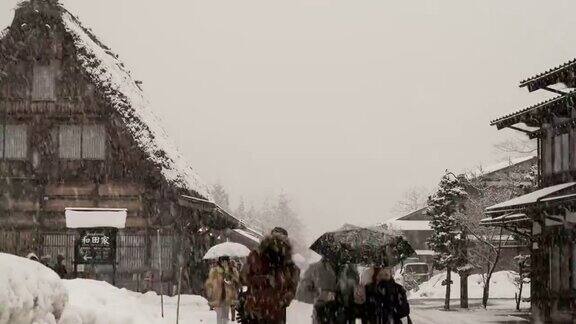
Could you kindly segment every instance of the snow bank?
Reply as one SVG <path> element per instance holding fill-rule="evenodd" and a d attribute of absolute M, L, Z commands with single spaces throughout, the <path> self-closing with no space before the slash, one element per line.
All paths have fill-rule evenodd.
<path fill-rule="evenodd" d="M 490 281 L 490 298 L 513 298 L 518 289 L 515 284 L 515 280 L 519 275 L 512 271 L 501 271 L 494 273 Z M 418 290 L 412 290 L 409 297 L 412 299 L 431 298 L 444 298 L 445 294 L 445 286 L 442 286 L 442 281 L 446 279 L 446 272 L 442 272 L 434 276 L 430 279 L 419 286 Z M 483 282 L 481 274 L 476 274 L 468 277 L 468 294 L 469 298 L 482 298 Z M 450 275 L 453 282 L 451 289 L 451 298 L 456 299 L 460 297 L 460 277 L 455 272 Z M 524 284 L 522 295 L 523 298 L 530 297 L 530 284 Z"/>
<path fill-rule="evenodd" d="M 55 324 L 64 310 L 68 297 L 65 287 L 56 273 L 38 262 L 5 253 L 0 253 L 0 324 Z"/>
<path fill-rule="evenodd" d="M 177 303 L 177 297 L 164 297 L 164 305 L 165 317 L 161 318 L 160 296 L 153 292 L 143 294 L 115 287 L 105 282 L 85 279 L 61 280 L 56 273 L 38 262 L 8 254 L 0 253 L 0 324 L 160 324 L 175 323 Z M 215 323 L 215 313 L 209 310 L 208 301 L 202 297 L 193 295 L 182 295 L 180 301 L 180 317 L 182 323 Z"/>
<path fill-rule="evenodd" d="M 153 292 L 143 294 L 115 287 L 105 282 L 85 279 L 76 279 L 74 280 L 65 280 L 64 284 L 69 293 L 70 299 L 70 304 L 66 309 L 59 324 L 151 324 L 164 323 L 175 317 L 175 311 L 177 303 L 177 297 L 164 297 L 166 317 L 162 319 L 160 308 L 160 296 Z M 188 295 L 182 295 L 180 303 L 182 319 L 191 322 L 200 321 L 211 317 L 207 301 L 200 296 Z M 188 310 L 190 314 L 186 315 L 184 310 Z"/>

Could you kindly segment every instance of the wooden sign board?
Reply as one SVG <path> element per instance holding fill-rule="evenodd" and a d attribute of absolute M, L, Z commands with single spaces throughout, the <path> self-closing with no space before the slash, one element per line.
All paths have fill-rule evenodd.
<path fill-rule="evenodd" d="M 115 264 L 116 258 L 116 246 L 117 228 L 91 228 L 89 229 L 80 229 L 80 236 L 76 243 L 75 256 L 75 264 Z"/>

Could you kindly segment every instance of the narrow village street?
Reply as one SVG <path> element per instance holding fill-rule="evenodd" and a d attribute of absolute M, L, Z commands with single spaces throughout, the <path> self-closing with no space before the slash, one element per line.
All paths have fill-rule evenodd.
<path fill-rule="evenodd" d="M 516 324 L 529 323 L 524 312 L 517 313 L 513 309 L 514 300 L 506 299 L 493 300 L 487 310 L 482 309 L 480 304 L 481 300 L 477 299 L 470 300 L 470 309 L 466 311 L 458 309 L 458 300 L 451 300 L 452 310 L 448 311 L 442 310 L 443 300 L 436 299 L 432 300 L 411 300 L 411 318 L 414 324 L 489 324 Z M 289 308 L 288 315 L 288 324 L 312 323 L 311 317 L 312 305 L 297 302 Z"/>
<path fill-rule="evenodd" d="M 348 0 L 185 0 L 164 2 L 151 0 L 0 0 L 0 324 L 338 324 L 360 322 L 387 324 L 576 324 L 576 67 L 575 0 L 559 0 L 553 4 L 535 0 L 483 1 L 439 0 L 414 1 Z"/>

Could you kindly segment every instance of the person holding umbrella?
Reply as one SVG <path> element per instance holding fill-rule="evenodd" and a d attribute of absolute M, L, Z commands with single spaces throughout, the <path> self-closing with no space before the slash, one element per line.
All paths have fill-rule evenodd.
<path fill-rule="evenodd" d="M 337 265 L 329 259 L 323 257 L 320 261 L 310 265 L 304 274 L 303 278 L 299 286 L 298 293 L 299 300 L 314 304 L 312 320 L 313 324 L 330 323 L 337 323 L 339 308 L 336 298 L 338 287 Z"/>
<path fill-rule="evenodd" d="M 354 304 L 360 304 L 358 314 L 344 308 L 344 313 L 351 313 L 364 319 L 364 323 L 391 324 L 396 324 L 399 319 L 408 315 L 410 309 L 407 303 L 405 290 L 393 281 L 390 270 L 381 270 L 392 266 L 414 253 L 412 247 L 400 236 L 393 232 L 381 227 L 365 228 L 350 225 L 340 230 L 323 234 L 312 244 L 310 248 L 335 264 L 357 264 L 375 268 L 372 282 L 364 287 L 358 285 L 353 293 Z M 351 316 L 343 316 L 349 321 Z M 389 315 L 392 309 L 394 311 L 393 315 Z M 344 296 L 351 296 L 348 294 L 340 294 Z M 395 320 L 390 323 L 389 318 Z"/>
<path fill-rule="evenodd" d="M 211 268 L 208 278 L 205 285 L 206 293 L 209 301 L 209 305 L 216 310 L 217 320 L 217 324 L 223 324 L 228 323 L 230 308 L 237 300 L 237 296 L 238 288 L 240 283 L 238 271 L 229 265 L 230 258 L 227 256 L 223 256 L 218 259 L 217 264 Z"/>

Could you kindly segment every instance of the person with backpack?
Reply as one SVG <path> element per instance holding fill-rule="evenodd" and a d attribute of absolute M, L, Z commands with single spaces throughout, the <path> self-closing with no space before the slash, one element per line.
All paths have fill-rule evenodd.
<path fill-rule="evenodd" d="M 399 284 L 394 281 L 391 268 L 375 267 L 369 271 L 373 274 L 369 282 L 365 284 L 364 294 L 366 295 L 356 299 L 362 300 L 364 304 L 363 307 L 362 324 L 402 324 L 401 318 L 407 318 L 407 323 L 412 324 L 411 320 L 409 316 L 410 309 L 405 289 Z"/>
<path fill-rule="evenodd" d="M 241 272 L 241 281 L 248 289 L 241 296 L 238 309 L 239 322 L 246 324 L 286 324 L 286 310 L 295 296 L 299 280 L 299 269 L 292 260 L 292 247 L 285 230 L 281 228 L 275 228 L 270 234 L 263 238 L 258 248 L 250 253 Z"/>

